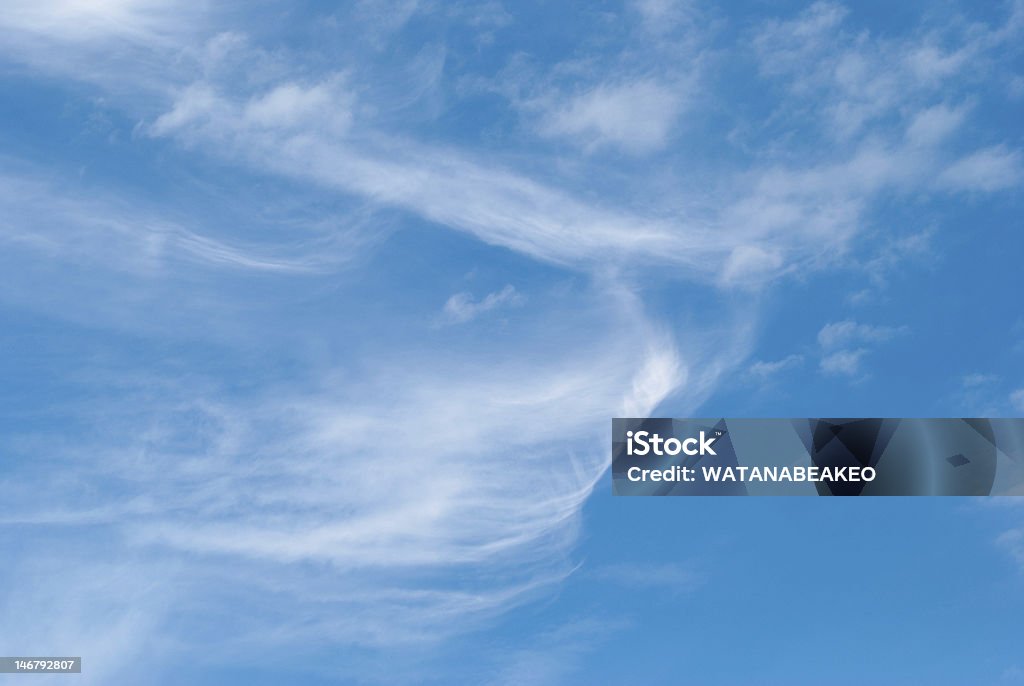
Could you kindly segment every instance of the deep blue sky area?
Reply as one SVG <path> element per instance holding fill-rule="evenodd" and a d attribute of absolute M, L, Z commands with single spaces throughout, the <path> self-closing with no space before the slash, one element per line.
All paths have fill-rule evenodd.
<path fill-rule="evenodd" d="M 611 417 L 1012 417 L 1024 414 L 1024 200 L 1024 2 L 703 3 L 690 0 L 548 3 L 363 0 L 347 3 L 8 0 L 0 6 L 0 568 L 0 655 L 81 655 L 80 684 L 683 684 L 1004 686 L 1024 683 L 1024 510 L 1013 498 L 613 498 L 607 437 Z M 69 676 L 35 676 L 34 682 L 64 684 Z"/>

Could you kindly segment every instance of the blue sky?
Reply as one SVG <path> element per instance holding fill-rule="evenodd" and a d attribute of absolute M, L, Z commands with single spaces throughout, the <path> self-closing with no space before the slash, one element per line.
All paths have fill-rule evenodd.
<path fill-rule="evenodd" d="M 1024 511 L 1014 504 L 949 498 L 872 501 L 612 499 L 607 435 L 611 416 L 1012 416 L 1024 413 L 1021 188 L 1024 181 L 1024 3 L 734 3 L 726 7 L 672 0 L 578 4 L 361 0 L 350 4 L 146 0 L 7 0 L 0 9 L 0 487 L 0 653 L 83 656 L 82 684 L 387 683 L 1024 684 Z"/>

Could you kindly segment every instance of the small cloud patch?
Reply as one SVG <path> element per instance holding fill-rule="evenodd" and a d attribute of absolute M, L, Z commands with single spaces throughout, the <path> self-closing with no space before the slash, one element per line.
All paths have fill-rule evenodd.
<path fill-rule="evenodd" d="M 452 324 L 459 324 L 468 322 L 487 312 L 503 307 L 521 306 L 525 301 L 525 297 L 509 284 L 499 291 L 493 292 L 478 301 L 468 292 L 462 292 L 452 295 L 445 303 L 442 314 L 445 323 Z"/>

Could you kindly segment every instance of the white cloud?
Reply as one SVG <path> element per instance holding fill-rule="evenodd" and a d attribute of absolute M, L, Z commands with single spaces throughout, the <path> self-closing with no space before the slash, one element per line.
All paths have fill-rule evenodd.
<path fill-rule="evenodd" d="M 384 206 L 400 207 L 427 219 L 544 260 L 587 270 L 611 260 L 624 264 L 651 263 L 680 267 L 675 273 L 685 278 L 714 279 L 723 287 L 755 287 L 787 273 L 817 268 L 835 261 L 862 228 L 864 209 L 876 193 L 952 187 L 932 184 L 937 166 L 930 147 L 873 143 L 811 163 L 765 164 L 683 191 L 693 199 L 682 203 L 683 211 L 631 205 L 606 198 L 598 202 L 556 178 L 518 173 L 495 158 L 478 160 L 464 150 L 422 143 L 378 130 L 355 116 L 356 109 L 372 113 L 374 103 L 357 103 L 349 79 L 332 73 L 322 78 L 296 77 L 284 56 L 269 58 L 237 38 L 225 42 L 223 31 L 204 48 L 191 46 L 181 52 L 193 56 L 210 73 L 190 83 L 183 74 L 163 82 L 163 91 L 172 93 L 173 105 L 151 119 L 150 134 L 170 137 L 258 170 L 309 182 Z M 630 80 L 622 74 L 596 82 L 567 102 L 550 94 L 567 91 L 547 83 L 544 95 L 525 98 L 552 130 L 589 144 L 652 150 L 670 138 L 672 125 L 688 100 L 684 95 L 693 76 L 679 73 Z M 833 5 L 818 5 L 802 23 L 785 29 L 802 41 L 839 24 L 842 13 Z M 272 64 L 262 82 L 218 76 L 210 64 L 247 61 Z M 939 135 L 943 122 L 926 123 L 927 115 L 913 130 L 918 142 Z M 832 45 L 826 33 L 811 42 Z M 150 88 L 149 73 L 138 76 Z"/>
<path fill-rule="evenodd" d="M 199 127 L 227 136 L 257 135 L 263 130 L 270 129 L 285 133 L 296 130 L 311 134 L 322 134 L 333 138 L 345 135 L 351 123 L 354 98 L 347 86 L 344 75 L 332 74 L 311 84 L 285 82 L 253 96 L 241 103 L 223 98 L 208 84 L 200 83 L 189 86 L 178 97 L 173 108 L 156 119 L 151 128 L 152 134 L 163 135 L 183 129 Z"/>
<path fill-rule="evenodd" d="M 482 314 L 501 307 L 516 306 L 521 305 L 526 299 L 510 284 L 498 291 L 490 293 L 477 302 L 469 292 L 462 292 L 452 295 L 446 302 L 443 309 L 443 314 L 448 323 L 464 323 L 472 320 Z"/>
<path fill-rule="evenodd" d="M 59 183 L 38 171 L 15 167 L 10 169 L 0 159 L 0 207 L 3 211 L 0 221 L 0 243 L 66 262 L 85 262 L 117 271 L 150 274 L 162 271 L 177 260 L 203 267 L 279 273 L 311 273 L 337 267 L 351 258 L 368 239 L 362 232 L 335 224 L 329 237 L 310 231 L 296 248 L 293 235 L 277 244 L 263 245 L 233 237 L 218 238 L 188 226 L 166 209 L 144 207 L 125 198 L 94 193 L 87 195 L 68 188 L 68 182 Z"/>
<path fill-rule="evenodd" d="M 791 114 L 819 104 L 831 113 L 847 112 L 843 135 L 859 144 L 807 161 L 793 155 L 761 157 L 752 169 L 722 170 L 702 185 L 685 189 L 678 206 L 641 206 L 606 197 L 598 201 L 556 177 L 518 172 L 497 155 L 484 161 L 456 148 L 424 144 L 357 120 L 374 112 L 377 102 L 356 102 L 358 69 L 350 64 L 318 77 L 281 50 L 271 54 L 247 45 L 239 31 L 215 31 L 216 13 L 181 12 L 165 23 L 155 20 L 170 6 L 164 2 L 118 2 L 108 7 L 133 18 L 128 24 L 160 27 L 161 40 L 132 40 L 130 52 L 83 53 L 63 30 L 46 39 L 63 43 L 33 52 L 47 67 L 102 86 L 131 112 L 146 111 L 145 103 L 171 98 L 173 105 L 147 118 L 152 135 L 171 136 L 219 157 L 386 206 L 399 207 L 430 220 L 546 261 L 587 269 L 614 259 L 621 264 L 659 263 L 685 278 L 714 279 L 723 287 L 755 287 L 790 272 L 811 270 L 837 261 L 865 225 L 863 214 L 876 193 L 1001 188 L 1017 160 L 1015 151 L 1003 149 L 953 164 L 938 183 L 935 176 L 948 164 L 936 158 L 939 138 L 952 135 L 961 109 L 927 101 L 942 94 L 936 86 L 916 83 L 907 58 L 935 37 L 916 33 L 902 43 L 843 30 L 846 11 L 837 4 L 819 2 L 793 20 L 767 22 L 751 40 L 768 77 L 795 75 L 792 98 L 779 107 Z M 617 61 L 600 74 L 583 59 L 572 82 L 588 84 L 566 100 L 570 87 L 546 78 L 539 90 L 517 102 L 538 116 L 552 132 L 584 143 L 638 151 L 652 150 L 669 141 L 699 70 L 652 68 L 668 60 L 701 65 L 700 50 L 690 43 L 672 53 L 660 39 L 644 47 L 648 68 Z M 950 41 L 971 44 L 964 54 L 975 57 L 1006 43 L 1018 28 L 1011 18 L 1001 28 L 978 27 L 970 35 L 954 35 Z M 45 12 L 20 1 L 1 26 L 20 37 L 38 36 Z M 864 127 L 890 114 L 904 121 L 907 141 L 889 141 Z M 642 16 L 675 16 L 689 9 L 661 1 L 639 5 Z M 111 79 L 110 59 L 153 50 L 127 70 L 123 63 Z M 225 71 L 217 65 L 250 63 L 259 68 Z M 76 14 L 60 13 L 70 32 Z M 417 11 L 415 4 L 404 4 L 398 16 Z M 860 102 L 865 97 L 881 103 L 878 107 Z"/>
<path fill-rule="evenodd" d="M 875 326 L 858 323 L 852 320 L 844 320 L 827 324 L 820 330 L 817 337 L 819 343 L 823 349 L 830 349 L 854 343 L 876 343 L 888 341 L 894 337 L 907 331 L 906 327 Z"/>
<path fill-rule="evenodd" d="M 694 4 L 689 0 L 633 0 L 632 5 L 640 15 L 644 29 L 654 34 L 663 34 L 676 28 L 681 24 L 687 23 L 692 20 L 695 10 Z"/>
<path fill-rule="evenodd" d="M 907 327 L 876 326 L 864 324 L 851 320 L 827 323 L 819 332 L 817 338 L 823 354 L 819 364 L 822 373 L 832 375 L 855 376 L 861 372 L 863 359 L 869 351 L 869 346 L 885 342 L 908 331 Z"/>
<path fill-rule="evenodd" d="M 825 263 L 857 233 L 860 209 L 870 195 L 926 166 L 889 151 L 865 151 L 846 162 L 801 169 L 770 167 L 736 177 L 722 203 L 709 212 L 694 210 L 676 215 L 626 208 L 616 203 L 582 198 L 571 191 L 473 157 L 457 149 L 426 146 L 407 139 L 375 134 L 336 136 L 322 126 L 294 132 L 255 130 L 233 113 L 244 112 L 253 98 L 233 99 L 220 92 L 210 97 L 204 85 L 197 93 L 186 89 L 172 109 L 157 119 L 150 131 L 155 135 L 173 135 L 196 147 L 202 146 L 255 167 L 414 212 L 424 218 L 542 260 L 587 271 L 610 264 L 682 267 L 673 272 L 680 278 L 713 279 L 724 287 L 753 287 L 799 267 L 812 269 Z"/>
<path fill-rule="evenodd" d="M 794 368 L 802 364 L 804 360 L 804 356 L 797 354 L 792 354 L 777 361 L 758 361 L 752 364 L 748 369 L 748 375 L 762 380 L 766 380 L 786 370 Z"/>
<path fill-rule="evenodd" d="M 681 261 L 694 266 L 708 262 L 708 252 L 719 253 L 723 246 L 710 240 L 711 231 L 701 226 L 679 227 L 666 222 L 584 202 L 563 191 L 491 164 L 479 162 L 459 150 L 423 146 L 410 140 L 364 135 L 358 141 L 338 137 L 324 125 L 294 133 L 275 130 L 254 130 L 239 113 L 246 111 L 254 99 L 237 102 L 203 87 L 187 89 L 169 112 L 158 118 L 150 130 L 155 135 L 177 135 L 191 145 L 217 144 L 218 152 L 291 177 L 311 181 L 325 187 L 362 196 L 383 204 L 401 207 L 449 227 L 471 233 L 486 242 L 508 247 L 536 258 L 577 267 L 644 256 L 667 263 Z M 694 250 L 678 251 L 679 240 L 694 241 Z"/>
<path fill-rule="evenodd" d="M 23 0 L 9 0 L 0 7 L 0 27 L 18 32 L 36 34 L 47 39 L 54 38 L 71 41 L 99 40 L 115 36 L 143 39 L 156 37 L 170 26 L 179 26 L 176 18 L 188 13 L 188 8 L 173 0 L 42 0 L 38 2 Z"/>
<path fill-rule="evenodd" d="M 687 381 L 687 373 L 675 349 L 662 343 L 649 346 L 643 365 L 634 376 L 631 383 L 632 393 L 622 406 L 623 416 L 647 416 L 644 414 L 636 414 L 640 409 L 646 407 L 652 410 L 664 399 Z"/>
<path fill-rule="evenodd" d="M 823 373 L 835 375 L 854 376 L 860 372 L 862 359 L 867 351 L 863 348 L 851 350 L 840 350 L 824 356 L 820 362 L 820 367 Z"/>
<path fill-rule="evenodd" d="M 1021 152 L 999 145 L 976 151 L 954 162 L 941 173 L 938 180 L 941 185 L 952 190 L 991 192 L 1013 188 L 1019 185 L 1024 177 Z"/>
<path fill-rule="evenodd" d="M 662 148 L 667 142 L 684 103 L 683 87 L 663 83 L 650 79 L 618 84 L 602 84 L 550 107 L 545 113 L 541 123 L 541 133 L 550 136 L 564 136 L 577 140 L 587 147 L 614 146 L 631 153 L 645 153 Z"/>
<path fill-rule="evenodd" d="M 292 129 L 301 126 L 318 125 L 322 122 L 328 122 L 328 131 L 339 134 L 345 132 L 351 119 L 350 109 L 344 99 L 346 92 L 337 87 L 341 79 L 335 77 L 311 86 L 288 83 L 277 87 L 247 103 L 243 116 L 246 121 L 260 127 Z"/>
<path fill-rule="evenodd" d="M 806 68 L 821 51 L 834 48 L 834 33 L 849 12 L 842 6 L 831 2 L 816 2 L 793 19 L 783 21 L 770 19 L 754 36 L 753 46 L 761 58 L 760 69 L 766 73 L 775 75 Z"/>
<path fill-rule="evenodd" d="M 847 26 L 848 10 L 838 3 L 817 2 L 790 20 L 766 22 L 754 35 L 753 44 L 763 74 L 779 78 L 792 95 L 792 100 L 782 103 L 780 110 L 794 116 L 808 129 L 816 129 L 829 138 L 843 142 L 872 133 L 871 128 L 887 119 L 909 120 L 914 141 L 935 143 L 958 126 L 955 110 L 928 103 L 930 99 L 947 96 L 943 89 L 973 65 L 1020 37 L 1020 9 L 1016 4 L 1002 25 L 994 26 L 955 20 L 941 31 L 924 27 L 896 37 L 885 37 Z"/>
<path fill-rule="evenodd" d="M 644 416 L 683 384 L 686 408 L 695 408 L 713 387 L 715 377 L 740 357 L 727 347 L 705 340 L 711 353 L 682 356 L 674 340 L 646 321 L 627 292 L 606 294 L 616 307 L 594 313 L 608 336 L 583 336 L 556 355 L 542 343 L 539 351 L 497 349 L 475 357 L 424 356 L 416 343 L 374 357 L 374 373 L 325 374 L 324 388 L 271 389 L 261 397 L 229 398 L 192 380 L 181 387 L 169 381 L 152 390 L 97 394 L 111 399 L 88 420 L 111 442 L 103 445 L 49 443 L 47 452 L 75 465 L 76 479 L 47 506 L 29 496 L 38 485 L 26 476 L 23 492 L 7 494 L 20 523 L 114 527 L 132 549 L 186 561 L 182 574 L 197 574 L 212 560 L 235 560 L 232 593 L 257 593 L 265 586 L 277 589 L 259 602 L 266 610 L 284 602 L 289 609 L 262 638 L 221 637 L 225 640 L 267 641 L 320 640 L 363 645 L 432 641 L 521 603 L 570 572 L 581 507 L 609 463 L 602 428 L 609 416 Z M 115 492 L 98 487 L 113 477 L 121 484 Z M 454 575 L 461 580 L 456 588 L 445 582 Z"/>
<path fill-rule="evenodd" d="M 157 94 L 162 94 L 185 74 L 197 74 L 196 65 L 184 55 L 206 31 L 217 14 L 227 9 L 228 3 L 181 2 L 176 0 L 10 0 L 0 3 L 0 53 L 14 64 L 34 70 L 28 73 L 62 77 L 102 86 L 107 95 L 116 94 L 122 105 L 137 114 Z"/>
<path fill-rule="evenodd" d="M 947 139 L 960 128 L 965 120 L 969 110 L 968 106 L 962 106 L 954 108 L 944 104 L 940 104 L 920 111 L 915 114 L 907 128 L 906 137 L 911 144 L 919 146 L 926 145 L 934 145 Z"/>
<path fill-rule="evenodd" d="M 142 573 L 135 559 L 115 559 L 87 550 L 80 543 L 65 541 L 61 554 L 30 543 L 20 547 L 17 554 L 8 556 L 5 585 L 18 591 L 0 596 L 0 611 L 6 619 L 0 626 L 0 640 L 8 652 L 18 655 L 82 656 L 82 673 L 75 678 L 83 684 L 98 686 L 113 683 L 137 683 L 163 666 L 164 655 L 161 650 L 160 629 L 177 597 L 173 565 L 161 569 L 145 565 Z M 151 657 L 153 661 L 147 671 L 140 666 Z M 72 554 L 76 564 L 67 564 Z"/>
<path fill-rule="evenodd" d="M 363 363 L 376 373 L 318 369 L 324 376 L 345 378 L 332 389 L 274 388 L 240 400 L 191 388 L 104 411 L 105 437 L 118 436 L 113 445 L 57 446 L 83 480 L 100 485 L 116 475 L 125 490 L 77 489 L 55 510 L 19 508 L 18 521 L 63 525 L 73 521 L 114 528 L 126 537 L 126 549 L 151 551 L 157 558 L 185 559 L 192 574 L 230 562 L 233 594 L 275 590 L 258 599 L 262 610 L 288 609 L 271 633 L 256 631 L 259 641 L 317 640 L 372 645 L 436 639 L 513 606 L 569 573 L 580 508 L 608 463 L 601 435 L 608 415 L 642 416 L 683 387 L 682 407 L 694 408 L 709 394 L 718 377 L 746 355 L 744 330 L 706 332 L 681 348 L 672 335 L 644 320 L 642 304 L 612 276 L 619 290 L 601 310 L 622 316 L 587 326 L 579 341 L 566 337 L 566 355 L 505 349 L 484 362 L 472 356 L 452 366 L 420 349 L 378 350 Z M 709 273 L 730 249 L 711 227 L 596 203 L 545 178 L 536 179 L 458 149 L 360 127 L 350 82 L 336 73 L 320 78 L 273 78 L 256 84 L 205 74 L 196 81 L 165 83 L 172 104 L 138 130 L 175 139 L 250 168 L 382 206 L 394 207 L 540 259 L 599 272 L 611 262 L 647 257 Z M 90 259 L 103 260 L 104 229 L 130 245 L 149 236 L 116 202 L 75 202 L 59 212 L 75 221 L 57 221 L 40 235 L 12 223 L 19 240 L 43 240 L 66 252 L 68 236 L 80 231 Z M 181 230 L 168 241 L 174 252 L 191 249 L 210 264 L 252 263 L 255 254 L 206 243 L 198 232 Z M 457 299 L 449 311 L 457 318 L 514 303 L 519 295 L 503 290 L 477 301 Z M 245 43 L 221 35 L 209 49 L 221 60 Z M 135 252 L 116 247 L 109 263 L 136 267 Z M 195 287 L 166 294 L 167 302 L 195 295 Z M 301 253 L 295 263 L 304 267 L 319 255 L 316 249 Z M 198 309 L 212 321 L 218 301 Z M 275 249 L 273 263 L 292 264 Z"/>
<path fill-rule="evenodd" d="M 777 274 L 784 264 L 784 257 L 775 249 L 766 249 L 756 245 L 740 245 L 733 249 L 725 261 L 719 279 L 720 283 L 732 285 L 748 285 L 753 286 L 770 280 L 772 276 Z"/>
<path fill-rule="evenodd" d="M 934 232 L 931 228 L 883 240 L 877 244 L 873 255 L 859 266 L 865 272 L 871 282 L 872 288 L 863 289 L 850 296 L 850 302 L 857 304 L 865 302 L 878 292 L 887 287 L 890 277 L 910 260 L 924 261 L 933 256 L 935 249 L 933 244 Z"/>

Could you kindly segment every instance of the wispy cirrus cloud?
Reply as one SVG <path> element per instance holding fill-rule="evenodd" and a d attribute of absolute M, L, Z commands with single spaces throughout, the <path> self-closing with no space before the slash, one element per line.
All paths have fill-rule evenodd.
<path fill-rule="evenodd" d="M 514 286 L 509 284 L 500 290 L 488 294 L 478 301 L 473 298 L 472 294 L 465 292 L 456 293 L 447 300 L 443 308 L 442 313 L 446 322 L 456 324 L 468 322 L 482 314 L 503 307 L 514 307 L 525 303 L 525 297 L 516 290 Z"/>
<path fill-rule="evenodd" d="M 167 34 L 170 29 L 188 24 L 188 8 L 173 0 L 102 0 L 95 2 L 76 0 L 52 0 L 48 2 L 36 3 L 19 0 L 10 0 L 0 11 L 0 24 L 14 34 L 32 35 L 54 41 L 85 42 L 105 39 L 113 36 L 144 40 Z"/>
<path fill-rule="evenodd" d="M 643 153 L 663 147 L 667 142 L 673 125 L 684 104 L 685 91 L 681 84 L 660 83 L 649 78 L 618 84 L 603 84 L 569 98 L 557 98 L 557 104 L 547 108 L 541 119 L 540 130 L 546 136 L 563 136 L 581 141 L 584 146 L 616 146 L 633 153 Z"/>
<path fill-rule="evenodd" d="M 804 360 L 804 356 L 800 354 L 791 354 L 781 359 L 772 361 L 765 361 L 759 360 L 750 365 L 747 371 L 750 376 L 756 379 L 763 381 L 767 380 L 781 373 L 786 370 L 795 368 L 803 364 Z"/>
<path fill-rule="evenodd" d="M 47 472 L 23 473 L 24 499 L 13 495 L 0 525 L 63 526 L 70 522 L 115 528 L 127 544 L 203 556 L 227 556 L 257 566 L 264 584 L 320 589 L 299 599 L 303 611 L 292 626 L 277 624 L 277 640 L 318 640 L 321 636 L 362 646 L 431 641 L 518 604 L 572 571 L 571 551 L 579 524 L 579 509 L 607 465 L 597 426 L 608 413 L 645 415 L 687 375 L 670 339 L 626 337 L 574 351 L 568 360 L 556 358 L 540 369 L 514 365 L 442 368 L 439 364 L 383 364 L 375 374 L 335 390 L 324 389 L 239 402 L 196 396 L 196 387 L 161 386 L 158 397 L 143 388 L 102 410 L 103 434 L 119 436 L 117 451 L 107 450 L 103 460 L 78 468 L 59 509 L 30 504 L 31 483 Z M 55 448 L 64 464 L 79 464 L 95 447 L 66 445 Z M 122 483 L 115 493 L 80 485 L 103 484 L 112 478 Z M 456 588 L 444 582 L 451 573 L 463 579 Z"/>
<path fill-rule="evenodd" d="M 907 327 L 878 326 L 859 323 L 853 320 L 844 320 L 827 324 L 819 331 L 817 339 L 823 355 L 820 361 L 820 368 L 823 373 L 832 375 L 857 376 L 862 370 L 862 361 L 869 351 L 869 346 L 876 346 L 908 331 Z"/>
<path fill-rule="evenodd" d="M 142 273 L 165 271 L 176 260 L 196 266 L 296 274 L 327 271 L 345 263 L 369 238 L 354 231 L 347 233 L 335 224 L 331 236 L 310 232 L 300 240 L 279 238 L 276 244 L 260 245 L 251 238 L 219 237 L 197 232 L 188 222 L 172 215 L 165 216 L 159 207 L 143 207 L 115 195 L 106 197 L 69 190 L 70 182 L 18 165 L 0 165 L 0 201 L 6 212 L 0 223 L 0 240 L 15 249 L 26 250 L 38 257 L 44 256 L 69 262 L 89 262 L 112 270 Z"/>
<path fill-rule="evenodd" d="M 166 648 L 162 643 L 159 630 L 179 596 L 171 590 L 174 571 L 169 565 L 161 569 L 135 559 L 112 560 L 109 556 L 98 555 L 80 542 L 65 539 L 60 555 L 51 550 L 40 550 L 33 544 L 21 545 L 21 554 L 10 559 L 1 578 L 8 584 L 17 586 L 20 592 L 0 597 L 0 606 L 6 619 L 0 630 L 0 639 L 16 653 L 42 651 L 50 655 L 82 655 L 84 662 L 80 678 L 83 684 L 96 685 L 145 679 L 142 663 L 152 658 L 148 672 L 163 669 Z M 6 536 L 12 527 L 0 525 L 0 536 Z M 75 555 L 76 565 L 66 565 L 68 555 Z M 43 580 L 37 584 L 25 584 L 25 578 Z M 60 568 L 59 577 L 53 573 Z"/>
<path fill-rule="evenodd" d="M 853 320 L 844 320 L 827 324 L 818 332 L 817 339 L 822 348 L 829 349 L 855 343 L 878 343 L 887 341 L 907 331 L 907 327 L 878 326 L 859 323 Z"/>
<path fill-rule="evenodd" d="M 1024 177 L 1024 168 L 1020 151 L 1009 149 L 1002 144 L 973 152 L 956 161 L 944 170 L 939 178 L 939 183 L 954 190 L 982 192 L 991 192 L 1018 187 Z"/>
<path fill-rule="evenodd" d="M 715 183 L 730 188 L 731 199 L 720 198 L 715 212 L 697 210 L 667 219 L 665 209 L 653 207 L 641 212 L 583 202 L 573 189 L 522 174 L 500 164 L 484 163 L 456 148 L 428 147 L 377 129 L 364 117 L 353 120 L 355 107 L 368 112 L 375 104 L 359 102 L 359 77 L 288 75 L 300 70 L 283 55 L 274 56 L 271 82 L 218 81 L 216 64 L 249 54 L 262 63 L 269 57 L 237 40 L 224 42 L 222 31 L 205 46 L 195 37 L 178 51 L 197 61 L 209 77 L 190 81 L 183 74 L 167 82 L 162 91 L 173 98 L 173 107 L 153 118 L 148 129 L 153 135 L 175 137 L 194 146 L 210 147 L 237 161 L 411 211 L 429 219 L 541 259 L 590 267 L 611 255 L 623 263 L 650 261 L 682 266 L 696 278 L 714 277 L 722 286 L 752 286 L 796 270 L 827 263 L 829 254 L 841 252 L 858 233 L 866 205 L 881 188 L 954 190 L 976 188 L 993 191 L 1014 185 L 1014 150 L 980 151 L 953 162 L 942 182 L 935 181 L 937 143 L 951 134 L 963 117 L 957 108 L 944 113 L 925 102 L 909 123 L 908 142 L 852 141 L 850 150 L 805 169 L 765 161 Z M 677 102 L 689 76 L 664 81 L 625 79 L 620 87 L 595 82 L 583 92 L 580 108 L 561 96 L 546 120 L 617 137 L 618 123 L 637 119 L 619 106 L 668 113 L 654 125 L 635 125 L 641 146 L 662 141 L 675 107 L 661 107 L 658 102 Z M 763 28 L 755 43 L 772 75 L 796 58 L 778 46 L 783 34 L 805 59 L 817 59 L 816 51 L 835 47 L 828 32 L 839 33 L 841 49 L 886 53 L 886 42 L 852 43 L 842 31 L 843 12 L 822 4 L 803 17 Z M 892 108 L 932 92 L 892 88 L 883 106 Z M 976 49 L 991 49 L 1012 32 L 1011 21 Z M 825 99 L 842 96 L 843 88 L 825 93 Z M 610 118 L 586 115 L 591 111 L 610 112 Z M 346 135 L 354 125 L 359 135 Z M 910 46 L 901 51 L 917 54 Z"/>
<path fill-rule="evenodd" d="M 941 126 L 947 134 L 958 124 L 955 114 L 939 122 L 942 111 L 926 105 L 928 99 L 941 91 L 943 84 L 1014 40 L 1024 26 L 1024 12 L 1019 3 L 1011 3 L 1003 22 L 992 26 L 955 20 L 942 27 L 921 26 L 907 36 L 887 37 L 870 35 L 846 28 L 850 10 L 837 2 L 816 2 L 792 18 L 767 22 L 754 33 L 753 42 L 763 72 L 769 77 L 784 79 L 783 86 L 797 98 L 814 94 L 794 115 L 833 140 L 850 141 L 886 117 L 900 111 L 918 124 L 915 134 L 925 133 L 925 126 Z M 932 121 L 922 121 L 920 117 L 930 110 Z M 782 107 L 795 107 L 795 101 L 783 101 Z M 820 117 L 816 126 L 810 119 Z"/>

